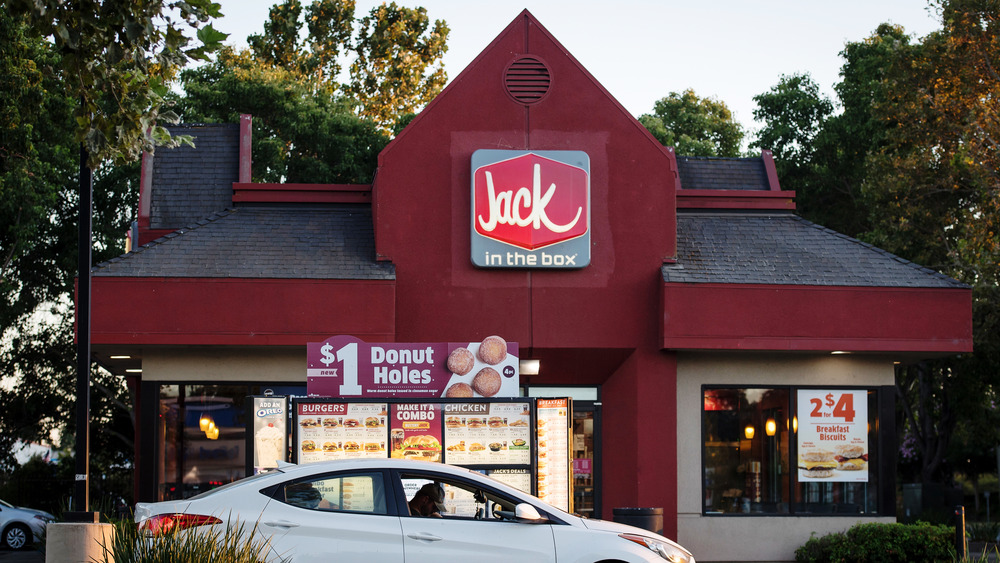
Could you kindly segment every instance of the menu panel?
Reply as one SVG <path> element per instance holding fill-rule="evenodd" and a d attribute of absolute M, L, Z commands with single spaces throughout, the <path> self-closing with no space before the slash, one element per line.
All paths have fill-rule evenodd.
<path fill-rule="evenodd" d="M 537 399 L 537 409 L 536 432 L 538 439 L 537 484 L 539 498 L 566 511 L 571 511 L 570 501 L 572 488 L 571 471 L 569 455 L 569 423 L 571 416 L 570 399 Z"/>
<path fill-rule="evenodd" d="M 447 463 L 464 466 L 489 465 L 531 465 L 530 451 L 530 403 L 450 403 L 444 405 L 445 415 L 444 439 Z"/>
<path fill-rule="evenodd" d="M 387 403 L 298 403 L 296 409 L 298 430 L 295 450 L 298 464 L 333 459 L 344 459 L 366 457 L 386 457 L 388 442 L 387 416 Z"/>
<path fill-rule="evenodd" d="M 430 403 L 404 403 L 392 405 L 391 457 L 437 462 L 441 462 L 441 405 Z"/>

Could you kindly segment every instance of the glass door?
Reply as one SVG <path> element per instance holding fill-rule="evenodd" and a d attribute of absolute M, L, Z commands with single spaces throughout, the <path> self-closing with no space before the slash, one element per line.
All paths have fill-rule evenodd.
<path fill-rule="evenodd" d="M 573 427 L 572 436 L 574 513 L 591 518 L 600 518 L 599 471 L 599 442 L 597 434 L 599 405 L 591 401 L 574 401 L 573 410 Z"/>

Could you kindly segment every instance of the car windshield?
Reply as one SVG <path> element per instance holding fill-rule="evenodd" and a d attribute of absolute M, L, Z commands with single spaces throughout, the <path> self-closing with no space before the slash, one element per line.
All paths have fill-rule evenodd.
<path fill-rule="evenodd" d="M 228 489 L 232 487 L 250 483 L 275 474 L 276 473 L 284 473 L 278 469 L 277 469 L 267 471 L 231 482 L 210 490 L 191 497 L 189 500 L 200 499 L 210 496 Z"/>

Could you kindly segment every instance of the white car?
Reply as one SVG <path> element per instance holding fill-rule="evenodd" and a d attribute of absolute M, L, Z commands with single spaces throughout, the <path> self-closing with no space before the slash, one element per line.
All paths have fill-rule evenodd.
<path fill-rule="evenodd" d="M 28 508 L 16 507 L 0 499 L 0 539 L 6 548 L 16 550 L 29 546 L 35 541 L 39 541 L 43 538 L 46 525 L 53 521 L 54 517 L 49 513 Z"/>
<path fill-rule="evenodd" d="M 237 481 L 189 499 L 136 505 L 135 519 L 148 535 L 168 530 L 232 524 L 255 528 L 255 541 L 268 541 L 271 560 L 288 559 L 295 563 L 326 562 L 334 559 L 375 563 L 438 563 L 442 561 L 511 562 L 595 563 L 599 561 L 695 563 L 689 552 L 667 538 L 645 530 L 617 523 L 576 517 L 549 505 L 535 497 L 473 471 L 439 463 L 393 459 L 358 459 L 291 465 Z M 410 513 L 420 510 L 416 492 L 427 484 L 434 484 L 441 518 Z"/>

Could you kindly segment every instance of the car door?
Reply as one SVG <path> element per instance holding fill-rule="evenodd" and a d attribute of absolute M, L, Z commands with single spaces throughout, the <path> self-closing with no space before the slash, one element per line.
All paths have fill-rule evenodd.
<path fill-rule="evenodd" d="M 478 563 L 530 563 L 555 563 L 555 549 L 551 524 L 532 524 L 501 520 L 493 515 L 492 508 L 503 495 L 479 483 L 452 480 L 440 475 L 402 475 L 403 488 L 409 500 L 422 483 L 436 482 L 443 486 L 445 510 L 442 517 L 427 517 L 402 513 L 400 519 L 406 563 L 439 563 L 443 561 L 474 561 Z M 513 510 L 513 500 L 501 506 Z M 491 499 L 484 502 L 476 502 L 477 497 Z"/>
<path fill-rule="evenodd" d="M 294 563 L 328 562 L 332 560 L 383 563 L 402 563 L 404 559 L 400 522 L 392 502 L 387 502 L 384 475 L 379 471 L 355 471 L 332 474 L 281 484 L 265 508 L 257 525 L 259 534 L 269 539 L 273 557 L 290 560 Z"/>

